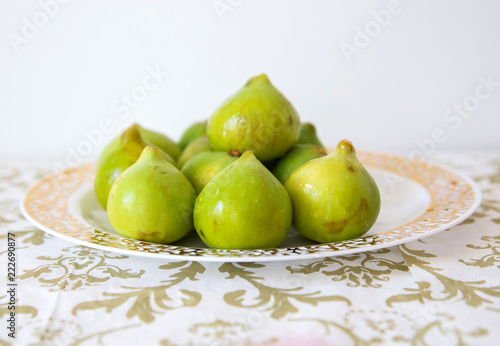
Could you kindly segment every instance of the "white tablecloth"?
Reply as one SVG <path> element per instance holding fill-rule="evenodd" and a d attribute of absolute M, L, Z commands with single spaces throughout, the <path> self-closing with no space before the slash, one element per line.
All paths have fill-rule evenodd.
<path fill-rule="evenodd" d="M 7 232 L 14 234 L 16 246 L 15 311 L 15 339 L 8 337 L 10 286 L 5 285 L 0 293 L 1 345 L 331 345 L 499 345 L 500 338 L 500 152 L 455 152 L 438 155 L 437 159 L 471 175 L 479 184 L 483 193 L 483 203 L 474 215 L 464 223 L 433 236 L 399 246 L 371 252 L 312 260 L 259 263 L 209 263 L 165 261 L 124 255 L 79 246 L 37 230 L 19 212 L 19 201 L 27 187 L 43 176 L 51 173 L 51 162 L 1 161 L 0 169 L 0 264 L 6 278 L 8 261 Z"/>

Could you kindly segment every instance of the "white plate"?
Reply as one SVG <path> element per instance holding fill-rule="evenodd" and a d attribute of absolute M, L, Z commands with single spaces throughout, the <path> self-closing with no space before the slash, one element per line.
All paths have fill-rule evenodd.
<path fill-rule="evenodd" d="M 380 190 L 382 202 L 380 214 L 373 228 L 362 237 L 340 242 L 321 244 L 306 239 L 293 229 L 279 248 L 246 250 L 220 250 L 207 248 L 194 231 L 181 240 L 171 245 L 152 243 L 120 237 L 109 223 L 105 212 L 99 205 L 93 193 L 94 164 L 80 166 L 45 178 L 29 189 L 20 205 L 24 216 L 37 227 L 53 235 L 81 245 L 126 254 L 176 260 L 216 261 L 274 261 L 303 259 L 342 255 L 388 247 L 408 242 L 443 231 L 461 222 L 471 215 L 480 204 L 481 194 L 476 184 L 468 177 L 449 168 L 425 162 L 410 162 L 401 157 L 365 152 L 359 152 L 358 156 L 377 182 Z"/>

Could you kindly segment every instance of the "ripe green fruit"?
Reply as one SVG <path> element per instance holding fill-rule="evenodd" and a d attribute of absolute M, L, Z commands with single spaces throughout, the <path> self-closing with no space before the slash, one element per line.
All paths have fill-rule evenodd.
<path fill-rule="evenodd" d="M 181 169 L 190 158 L 199 153 L 204 152 L 213 151 L 213 149 L 207 137 L 208 136 L 202 136 L 189 144 L 183 151 L 179 158 L 177 166 Z"/>
<path fill-rule="evenodd" d="M 260 161 L 269 161 L 282 156 L 295 144 L 299 135 L 300 127 L 300 118 L 292 105 L 270 82 L 267 75 L 263 74 L 249 80 L 244 87 L 225 101 L 214 113 L 207 124 L 207 134 L 211 144 L 216 151 L 227 151 L 236 150 L 240 152 L 252 150 Z"/>
<path fill-rule="evenodd" d="M 300 133 L 299 137 L 297 141 L 297 144 L 312 144 L 324 148 L 323 144 L 321 142 L 318 138 L 317 136 L 315 126 L 310 123 L 302 123 L 301 126 Z"/>
<path fill-rule="evenodd" d="M 122 173 L 113 185 L 109 197 L 107 208 L 108 219 L 115 230 L 122 236 L 145 241 L 160 243 L 172 243 L 186 235 L 193 228 L 192 215 L 196 194 L 190 183 L 175 166 L 168 162 L 160 149 L 148 145 L 143 151 L 139 159 L 135 163 Z"/>
<path fill-rule="evenodd" d="M 146 129 L 140 126 L 137 126 L 142 138 L 147 142 L 156 146 L 171 156 L 174 160 L 178 159 L 182 151 L 181 147 L 175 142 L 166 136 L 158 132 Z"/>
<path fill-rule="evenodd" d="M 378 188 L 374 180 L 358 160 L 351 142 L 343 140 L 338 145 L 334 153 L 305 163 L 291 174 L 285 183 L 285 187 L 289 194 L 293 205 L 293 227 L 307 238 L 323 243 L 339 241 L 359 237 L 366 233 L 376 221 L 380 208 L 380 196 Z"/>
<path fill-rule="evenodd" d="M 199 138 L 205 135 L 206 135 L 206 127 L 207 121 L 202 121 L 204 122 L 198 122 L 193 124 L 183 133 L 179 142 L 180 147 L 183 149 L 187 147 L 190 143 Z"/>
<path fill-rule="evenodd" d="M 292 210 L 289 196 L 281 184 L 256 158 L 251 151 L 247 151 L 237 160 L 225 168 L 208 183 L 197 197 L 194 210 L 194 225 L 201 239 L 211 248 L 232 249 L 272 248 L 278 246 L 286 237 L 290 228 L 292 217 Z"/>
<path fill-rule="evenodd" d="M 326 155 L 325 150 L 321 147 L 316 145 L 308 144 L 296 144 L 286 155 L 277 162 L 272 171 L 276 178 L 284 185 L 287 179 L 292 172 L 303 164 L 309 161 Z"/>
<path fill-rule="evenodd" d="M 133 164 L 140 156 L 143 150 L 149 143 L 143 140 L 141 136 L 137 125 L 133 125 L 127 129 L 119 136 L 112 141 L 102 152 L 98 160 L 96 171 L 96 175 L 94 183 L 94 188 L 97 199 L 102 208 L 106 210 L 108 197 L 110 191 L 113 184 L 122 172 Z M 163 153 L 168 161 L 174 163 L 174 160 L 168 154 Z"/>
<path fill-rule="evenodd" d="M 188 179 L 194 187 L 197 194 L 199 194 L 208 182 L 216 175 L 226 167 L 238 159 L 238 155 L 222 152 L 215 152 L 205 152 L 199 153 L 190 158 L 183 167 L 181 171 Z"/>

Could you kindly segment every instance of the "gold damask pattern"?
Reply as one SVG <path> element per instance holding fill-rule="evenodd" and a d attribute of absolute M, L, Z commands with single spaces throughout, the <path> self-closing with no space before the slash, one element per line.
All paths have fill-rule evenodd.
<path fill-rule="evenodd" d="M 422 250 L 412 250 L 406 245 L 400 246 L 406 262 L 410 268 L 414 266 L 432 275 L 445 288 L 439 292 L 439 297 L 434 296 L 435 291 L 430 282 L 417 282 L 419 288 L 405 288 L 409 293 L 395 295 L 387 299 L 387 305 L 392 307 L 394 303 L 409 302 L 407 301 L 417 300 L 422 303 L 426 300 L 435 301 L 462 300 L 468 305 L 476 307 L 485 304 L 493 304 L 492 298 L 500 298 L 500 285 L 491 286 L 486 280 L 469 281 L 454 279 L 441 273 L 442 269 L 433 267 L 428 259 L 438 256 Z"/>
<path fill-rule="evenodd" d="M 8 305 L 9 301 L 6 296 L 0 296 L 0 318 L 4 319 L 4 317 L 8 318 L 9 314 L 14 310 L 9 310 Z M 34 317 L 38 314 L 38 312 L 36 308 L 32 306 L 17 305 L 16 308 L 16 313 L 19 314 L 28 314 Z"/>
<path fill-rule="evenodd" d="M 77 246 L 60 250 L 62 254 L 56 257 L 42 256 L 36 258 L 46 263 L 31 270 L 25 270 L 18 278 L 22 280 L 30 278 L 37 278 L 43 287 L 51 287 L 49 291 L 70 290 L 75 290 L 80 289 L 86 286 L 93 286 L 107 281 L 111 278 L 119 278 L 123 279 L 132 278 L 140 278 L 144 273 L 144 269 L 134 273 L 129 269 L 122 269 L 114 265 L 108 264 L 106 260 L 113 259 L 125 259 L 130 257 L 123 255 L 119 255 L 111 253 L 106 253 L 86 247 Z"/>
<path fill-rule="evenodd" d="M 45 239 L 52 237 L 52 236 L 43 231 L 37 230 L 31 230 L 27 231 L 15 231 L 16 237 L 22 244 L 16 248 L 18 249 L 29 248 L 30 244 L 35 245 L 40 245 L 44 243 Z M 0 234 L 0 240 L 7 240 L 7 233 L 3 234 Z M 6 253 L 7 249 L 3 250 L 5 251 L 0 251 L 0 255 Z"/>
<path fill-rule="evenodd" d="M 242 261 L 251 261 L 255 258 L 262 257 L 312 258 L 351 252 L 358 250 L 372 250 L 387 243 L 399 244 L 406 239 L 432 234 L 452 225 L 472 208 L 476 207 L 479 200 L 478 192 L 472 182 L 466 177 L 458 173 L 425 162 L 416 164 L 399 157 L 366 152 L 362 152 L 358 155 L 365 165 L 382 169 L 419 182 L 428 190 L 432 200 L 430 207 L 421 216 L 402 226 L 377 234 L 334 243 L 309 245 L 287 248 L 244 250 L 226 250 L 199 248 L 159 244 L 130 239 L 95 229 L 77 218 L 68 211 L 68 201 L 71 195 L 85 183 L 93 182 L 95 165 L 91 164 L 69 169 L 59 174 L 53 175 L 43 180 L 28 192 L 23 205 L 27 217 L 45 230 L 57 236 L 72 238 L 88 246 L 102 248 L 106 247 L 119 249 L 128 254 L 136 252 L 166 255 L 171 259 L 182 260 L 192 257 L 202 257 L 199 259 L 216 261 L 221 257 Z"/>
<path fill-rule="evenodd" d="M 217 320 L 209 323 L 197 323 L 188 328 L 188 331 L 193 341 L 188 343 L 188 345 L 218 345 L 222 340 L 228 345 L 251 345 L 252 343 L 249 337 L 253 329 L 247 324 L 235 322 L 229 322 L 221 320 Z M 262 346 L 277 344 L 279 339 L 271 338 L 258 344 Z M 180 345 L 175 342 L 168 339 L 165 339 L 160 342 L 160 346 L 175 346 Z"/>
<path fill-rule="evenodd" d="M 440 343 L 436 341 L 437 337 L 441 337 L 452 345 L 467 345 L 467 341 L 471 341 L 485 336 L 489 333 L 483 328 L 477 328 L 470 331 L 463 331 L 457 328 L 454 322 L 455 318 L 446 314 L 441 314 L 439 318 L 422 326 L 417 323 L 406 314 L 395 311 L 382 310 L 377 312 L 362 309 L 355 311 L 350 311 L 346 316 L 342 324 L 333 321 L 318 319 L 295 319 L 294 321 L 300 322 L 309 321 L 316 322 L 325 328 L 327 335 L 336 335 L 337 338 L 343 337 L 349 341 L 347 344 L 364 346 L 375 345 L 381 345 L 391 343 L 398 345 L 439 345 Z M 383 336 L 388 332 L 394 332 L 390 339 Z M 408 335 L 407 330 L 411 330 L 414 332 Z M 356 332 L 361 329 L 364 331 L 360 333 Z M 402 324 L 406 327 L 401 328 Z"/>
<path fill-rule="evenodd" d="M 324 275 L 331 278 L 332 281 L 348 281 L 346 285 L 352 287 L 367 287 L 378 288 L 382 287 L 382 283 L 390 280 L 390 274 L 394 271 L 400 271 L 405 272 L 409 270 L 403 261 L 399 262 L 384 258 L 379 255 L 389 253 L 390 249 L 381 249 L 376 251 L 357 254 L 347 256 L 327 257 L 321 260 L 314 261 L 306 265 L 288 266 L 287 269 L 292 274 L 300 273 L 305 275 L 320 272 Z M 352 265 L 348 263 L 360 260 L 362 261 L 357 265 Z M 326 268 L 333 268 L 333 270 L 323 270 Z"/>
<path fill-rule="evenodd" d="M 480 258 L 476 259 L 471 259 L 468 261 L 461 259 L 460 262 L 464 263 L 470 266 L 486 267 L 495 266 L 500 269 L 500 235 L 496 236 L 485 236 L 480 239 L 485 243 L 483 246 L 477 245 L 468 244 L 467 247 L 474 249 L 481 250 L 488 250 L 486 255 Z M 496 219 L 492 221 L 496 223 Z"/>
<path fill-rule="evenodd" d="M 336 301 L 351 305 L 350 299 L 337 295 L 325 295 L 320 291 L 306 293 L 304 287 L 279 288 L 266 285 L 260 282 L 263 278 L 256 276 L 254 271 L 248 269 L 262 268 L 266 265 L 255 263 L 238 263 L 236 264 L 228 262 L 221 265 L 219 269 L 220 273 L 228 273 L 227 279 L 233 279 L 237 277 L 244 280 L 253 286 L 259 293 L 255 303 L 246 305 L 243 301 L 246 295 L 252 294 L 246 290 L 238 290 L 229 292 L 224 295 L 224 300 L 227 304 L 238 307 L 254 309 L 258 308 L 267 311 L 271 311 L 271 317 L 275 319 L 281 319 L 289 314 L 293 314 L 299 311 L 293 302 L 313 305 L 315 306 L 322 302 L 331 302 Z"/>
<path fill-rule="evenodd" d="M 205 272 L 205 268 L 200 264 L 196 262 L 174 262 L 159 267 L 159 269 L 173 270 L 177 271 L 170 275 L 171 280 L 163 281 L 163 285 L 148 287 L 137 287 L 121 286 L 127 291 L 123 293 L 112 293 L 104 292 L 102 295 L 110 298 L 101 300 L 89 301 L 76 305 L 72 311 L 73 315 L 77 315 L 78 311 L 106 308 L 106 312 L 110 312 L 124 304 L 133 301 L 132 305 L 126 315 L 128 319 L 137 317 L 142 321 L 149 324 L 155 320 L 155 314 L 160 313 L 152 307 L 151 302 L 152 300 L 160 310 L 168 310 L 177 309 L 183 307 L 195 307 L 201 300 L 201 294 L 194 291 L 183 289 L 180 290 L 182 297 L 177 305 L 169 305 L 165 303 L 172 300 L 168 292 L 170 288 L 177 285 L 187 279 L 195 282 L 197 274 Z"/>

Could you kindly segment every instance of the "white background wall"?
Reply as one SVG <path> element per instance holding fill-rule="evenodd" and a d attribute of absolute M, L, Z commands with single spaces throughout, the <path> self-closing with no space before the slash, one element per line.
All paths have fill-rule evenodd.
<path fill-rule="evenodd" d="M 474 94 L 481 76 L 500 82 L 500 1 L 401 1 L 383 27 L 374 22 L 374 12 L 385 14 L 393 8 L 390 1 L 320 1 L 260 0 L 134 1 L 130 0 L 96 1 L 75 0 L 54 7 L 55 0 L 27 1 L 0 0 L 0 157 L 50 157 L 63 162 L 69 152 L 79 149 L 85 159 L 95 159 L 104 143 L 133 121 L 161 131 L 176 139 L 189 124 L 208 117 L 223 100 L 243 85 L 249 77 L 266 72 L 272 81 L 293 103 L 304 121 L 316 123 L 321 138 L 326 144 L 334 145 L 342 138 L 351 139 L 357 148 L 394 152 L 416 150 L 418 142 L 430 138 L 437 127 L 443 130 L 435 149 L 487 149 L 500 147 L 500 84 L 480 91 L 483 99 L 476 104 Z M 148 66 L 169 72 L 128 115 L 113 111 L 122 94 L 130 93 L 148 74 Z M 82 131 L 96 130 L 103 119 L 108 119 L 115 132 L 106 134 L 87 154 Z M 340 47 L 363 41 L 358 29 L 371 35 L 347 60 Z M 454 105 L 465 101 L 472 110 L 466 119 L 451 111 Z M 447 120 L 442 116 L 450 109 Z"/>

